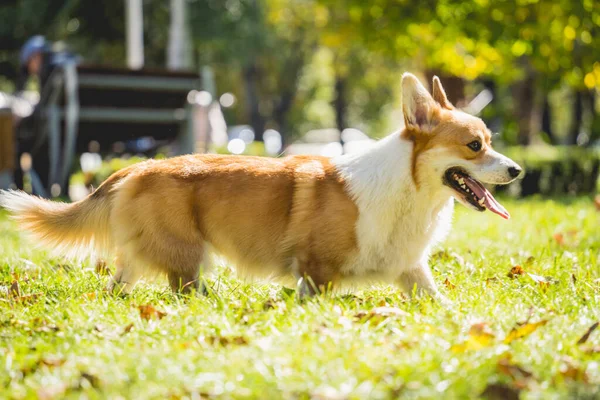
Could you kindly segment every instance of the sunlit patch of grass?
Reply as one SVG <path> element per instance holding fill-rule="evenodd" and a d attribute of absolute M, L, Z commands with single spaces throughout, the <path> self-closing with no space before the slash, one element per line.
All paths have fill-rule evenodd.
<path fill-rule="evenodd" d="M 584 344 L 576 343 L 600 316 L 599 277 L 600 215 L 588 198 L 561 202 L 548 200 L 504 201 L 513 218 L 507 222 L 490 213 L 476 213 L 458 206 L 452 233 L 432 258 L 432 267 L 441 291 L 456 304 L 450 311 L 428 300 L 406 300 L 394 287 L 382 285 L 352 293 L 331 294 L 299 302 L 294 292 L 273 284 L 240 282 L 226 267 L 209 280 L 212 292 L 207 297 L 181 298 L 171 294 L 164 282 L 140 285 L 129 297 L 113 297 L 102 291 L 108 277 L 97 274 L 93 265 L 78 265 L 50 257 L 24 240 L 4 215 L 0 219 L 0 398 L 70 397 L 183 398 L 213 397 L 226 398 L 475 398 L 483 393 L 505 395 L 519 392 L 523 398 L 600 396 L 600 330 L 591 332 Z M 523 337 L 507 340 L 512 329 L 522 329 Z M 509 270 L 519 264 L 523 273 L 508 278 Z M 140 313 L 141 305 L 150 305 L 157 313 Z M 16 279 L 19 294 L 10 293 Z"/>

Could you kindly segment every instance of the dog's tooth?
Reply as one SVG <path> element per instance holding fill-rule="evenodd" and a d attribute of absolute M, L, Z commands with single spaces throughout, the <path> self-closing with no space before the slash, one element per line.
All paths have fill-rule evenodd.
<path fill-rule="evenodd" d="M 463 178 L 459 178 L 458 180 L 459 184 L 464 185 L 464 179 Z"/>
<path fill-rule="evenodd" d="M 479 199 L 478 203 L 481 205 L 483 205 L 485 201 L 484 198 L 480 198 L 482 199 Z"/>

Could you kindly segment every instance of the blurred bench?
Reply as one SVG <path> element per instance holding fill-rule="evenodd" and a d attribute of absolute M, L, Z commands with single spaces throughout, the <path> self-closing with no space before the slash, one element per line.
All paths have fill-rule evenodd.
<path fill-rule="evenodd" d="M 200 77 L 198 73 L 147 69 L 142 70 L 71 64 L 65 65 L 53 72 L 42 93 L 40 104 L 42 120 L 41 131 L 35 135 L 47 140 L 48 150 L 48 171 L 38 170 L 38 174 L 48 173 L 48 193 L 57 192 L 49 189 L 57 183 L 64 193 L 76 160 L 75 155 L 88 151 L 90 142 L 98 142 L 101 153 L 111 151 L 115 142 L 126 142 L 149 136 L 158 144 L 175 144 L 175 154 L 194 153 L 194 132 L 192 106 L 188 100 L 189 92 L 200 87 Z"/>

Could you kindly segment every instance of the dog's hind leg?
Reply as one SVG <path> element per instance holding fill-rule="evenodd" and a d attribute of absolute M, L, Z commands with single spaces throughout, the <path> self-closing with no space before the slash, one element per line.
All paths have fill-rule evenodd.
<path fill-rule="evenodd" d="M 167 275 L 171 289 L 175 292 L 185 294 L 189 294 L 195 291 L 201 293 L 206 294 L 206 289 L 202 281 L 201 272 L 206 272 L 211 267 L 205 263 L 204 267 L 201 271 L 201 262 L 205 259 L 203 246 L 186 247 L 185 251 L 179 253 L 176 257 L 172 257 L 175 261 L 173 265 L 167 268 Z"/>
<path fill-rule="evenodd" d="M 200 288 L 202 288 L 202 293 L 206 295 L 206 290 L 204 286 L 200 281 L 201 280 L 200 276 L 199 271 L 188 271 L 188 273 L 184 273 L 171 271 L 167 274 L 171 289 L 175 292 L 178 292 L 184 294 L 189 294 L 195 291 L 200 293 Z"/>
<path fill-rule="evenodd" d="M 301 262 L 294 260 L 294 263 L 292 267 L 294 275 L 295 275 L 298 281 L 298 294 L 300 298 L 311 296 L 327 292 L 328 290 L 332 289 L 338 278 L 338 274 L 333 270 L 319 264 L 312 260 L 308 260 Z"/>

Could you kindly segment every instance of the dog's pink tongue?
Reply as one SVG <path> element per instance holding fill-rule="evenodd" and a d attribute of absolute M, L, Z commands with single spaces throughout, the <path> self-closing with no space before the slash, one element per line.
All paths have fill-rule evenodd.
<path fill-rule="evenodd" d="M 499 215 L 505 219 L 511 218 L 508 212 L 493 196 L 486 188 L 477 181 L 469 177 L 465 177 L 465 182 L 469 187 L 479 198 L 483 198 L 486 206 L 489 210 Z"/>

